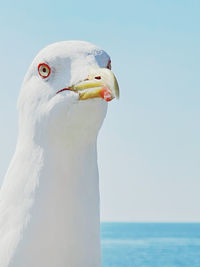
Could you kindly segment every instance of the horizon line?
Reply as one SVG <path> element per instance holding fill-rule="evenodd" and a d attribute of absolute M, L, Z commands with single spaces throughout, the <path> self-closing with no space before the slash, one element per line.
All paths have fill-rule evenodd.
<path fill-rule="evenodd" d="M 106 221 L 102 220 L 102 221 L 99 222 L 101 223 L 200 223 L 200 221 Z"/>

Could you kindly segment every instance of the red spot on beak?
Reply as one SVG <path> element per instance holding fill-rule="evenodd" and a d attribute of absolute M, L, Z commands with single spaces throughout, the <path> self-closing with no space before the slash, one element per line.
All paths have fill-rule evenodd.
<path fill-rule="evenodd" d="M 106 101 L 108 102 L 112 100 L 114 98 L 110 89 L 106 87 L 103 87 L 101 91 L 100 92 L 101 97 Z"/>

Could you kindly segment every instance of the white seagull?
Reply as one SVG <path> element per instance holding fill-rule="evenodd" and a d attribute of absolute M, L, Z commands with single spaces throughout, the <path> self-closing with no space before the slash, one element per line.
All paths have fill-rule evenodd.
<path fill-rule="evenodd" d="M 47 46 L 36 56 L 28 70 L 23 82 L 18 102 L 19 120 L 19 131 L 16 149 L 3 183 L 0 193 L 0 267 L 101 267 L 100 230 L 98 169 L 97 162 L 97 136 L 107 111 L 107 102 L 120 95 L 116 78 L 111 71 L 111 60 L 107 53 L 101 49 L 87 42 L 79 41 L 64 41 Z"/>

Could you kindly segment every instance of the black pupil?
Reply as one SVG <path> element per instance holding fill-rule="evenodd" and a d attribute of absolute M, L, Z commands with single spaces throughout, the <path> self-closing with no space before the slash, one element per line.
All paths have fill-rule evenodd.
<path fill-rule="evenodd" d="M 45 67 L 41 70 L 44 72 L 46 72 L 47 71 Z"/>

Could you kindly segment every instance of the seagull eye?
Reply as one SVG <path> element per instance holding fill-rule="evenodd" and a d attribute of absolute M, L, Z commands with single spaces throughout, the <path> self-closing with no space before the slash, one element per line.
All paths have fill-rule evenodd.
<path fill-rule="evenodd" d="M 110 58 L 107 64 L 107 67 L 110 71 L 111 69 L 111 61 Z"/>
<path fill-rule="evenodd" d="M 46 63 L 42 63 L 38 65 L 38 72 L 40 76 L 44 79 L 48 77 L 49 77 L 50 73 L 51 73 L 51 69 Z"/>

